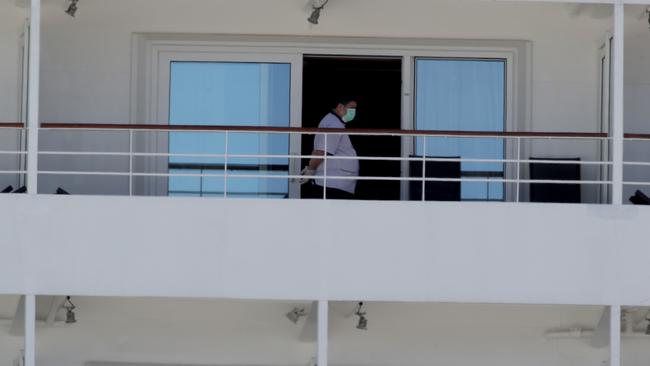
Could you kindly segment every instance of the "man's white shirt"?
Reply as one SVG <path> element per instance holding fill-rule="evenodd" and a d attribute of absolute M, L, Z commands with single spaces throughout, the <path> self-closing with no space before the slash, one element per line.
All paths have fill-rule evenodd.
<path fill-rule="evenodd" d="M 325 135 L 320 134 L 315 136 L 314 149 L 323 151 L 328 155 L 327 166 L 327 187 L 339 189 L 350 193 L 354 193 L 356 188 L 356 179 L 331 179 L 328 177 L 338 176 L 349 177 L 358 177 L 359 173 L 359 163 L 358 159 L 336 159 L 336 157 L 356 157 L 357 154 L 347 134 L 327 134 L 327 148 L 325 145 Z M 328 113 L 321 121 L 318 127 L 326 129 L 331 128 L 340 129 L 345 128 L 345 124 L 334 113 Z M 316 170 L 316 176 L 324 176 L 325 170 L 325 161 Z M 321 178 L 317 178 L 315 183 L 321 186 L 325 186 L 325 180 Z"/>

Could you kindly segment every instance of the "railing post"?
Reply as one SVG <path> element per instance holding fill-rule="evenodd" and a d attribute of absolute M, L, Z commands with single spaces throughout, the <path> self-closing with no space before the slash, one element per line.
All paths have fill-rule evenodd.
<path fill-rule="evenodd" d="M 324 163 L 323 186 L 323 199 L 327 201 L 327 177 L 328 171 L 327 167 L 328 161 L 327 157 L 328 155 L 328 133 L 324 133 L 324 143 L 325 149 L 324 154 L 324 158 L 323 165 Z"/>
<path fill-rule="evenodd" d="M 39 110 L 40 104 L 39 100 L 40 86 L 40 44 L 41 22 L 41 0 L 31 0 L 30 19 L 29 61 L 28 100 L 27 142 L 27 188 L 28 194 L 33 195 L 37 194 L 38 184 L 38 148 L 39 126 Z"/>
<path fill-rule="evenodd" d="M 133 196 L 133 130 L 129 128 L 129 196 Z"/>
<path fill-rule="evenodd" d="M 223 181 L 224 188 L 223 197 L 227 199 L 228 181 L 228 161 L 229 139 L 229 133 L 226 129 L 225 133 L 224 154 L 224 183 Z M 203 170 L 201 173 L 201 189 L 202 191 L 203 177 Z"/>
<path fill-rule="evenodd" d="M 520 182 L 521 176 L 520 178 L 521 168 L 521 137 L 517 135 L 516 140 L 517 144 L 516 155 L 516 176 L 515 180 L 516 188 L 515 192 L 516 192 L 515 202 L 520 202 Z"/>
<path fill-rule="evenodd" d="M 613 121 L 612 126 L 613 136 L 612 147 L 613 145 L 612 160 L 613 165 L 612 174 L 612 205 L 623 205 L 623 165 L 624 143 L 624 5 L 621 0 L 617 0 L 614 6 L 614 23 L 613 78 Z"/>
<path fill-rule="evenodd" d="M 422 165 L 422 174 L 421 195 L 421 201 L 426 201 L 425 189 L 426 187 L 426 165 L 427 147 L 426 140 L 427 142 L 427 137 L 425 134 L 423 137 L 423 144 Z"/>

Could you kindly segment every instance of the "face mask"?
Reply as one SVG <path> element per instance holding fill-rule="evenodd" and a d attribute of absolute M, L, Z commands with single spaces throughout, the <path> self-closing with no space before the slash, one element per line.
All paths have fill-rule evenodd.
<path fill-rule="evenodd" d="M 350 121 L 354 120 L 354 119 L 356 115 L 356 108 L 349 108 L 348 107 L 347 112 L 342 118 L 342 120 L 346 123 L 350 122 Z"/>

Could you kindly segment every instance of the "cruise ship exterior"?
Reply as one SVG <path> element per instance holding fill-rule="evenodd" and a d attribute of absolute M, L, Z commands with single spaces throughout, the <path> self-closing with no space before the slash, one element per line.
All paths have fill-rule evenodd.
<path fill-rule="evenodd" d="M 650 360 L 650 250 L 648 239 L 650 171 L 650 0 L 338 0 L 0 0 L 0 341 L 0 366 L 467 366 L 643 366 Z"/>

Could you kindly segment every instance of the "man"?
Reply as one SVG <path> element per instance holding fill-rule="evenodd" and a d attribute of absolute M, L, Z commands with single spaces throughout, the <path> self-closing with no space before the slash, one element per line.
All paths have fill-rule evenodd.
<path fill-rule="evenodd" d="M 328 134 L 326 139 L 322 133 L 315 136 L 313 156 L 328 156 L 326 164 L 324 158 L 315 158 L 311 159 L 308 166 L 302 171 L 300 175 L 317 176 L 314 182 L 314 198 L 323 198 L 325 189 L 327 199 L 353 199 L 356 187 L 356 179 L 335 179 L 329 177 L 359 177 L 359 162 L 356 158 L 357 154 L 347 134 Z M 318 128 L 329 129 L 344 129 L 346 124 L 354 119 L 356 115 L 357 102 L 353 99 L 347 98 L 340 98 L 337 103 L 336 107 L 321 120 Z M 327 179 L 322 178 L 325 174 L 325 164 L 327 168 Z M 335 159 L 338 157 L 351 157 L 354 159 Z"/>

